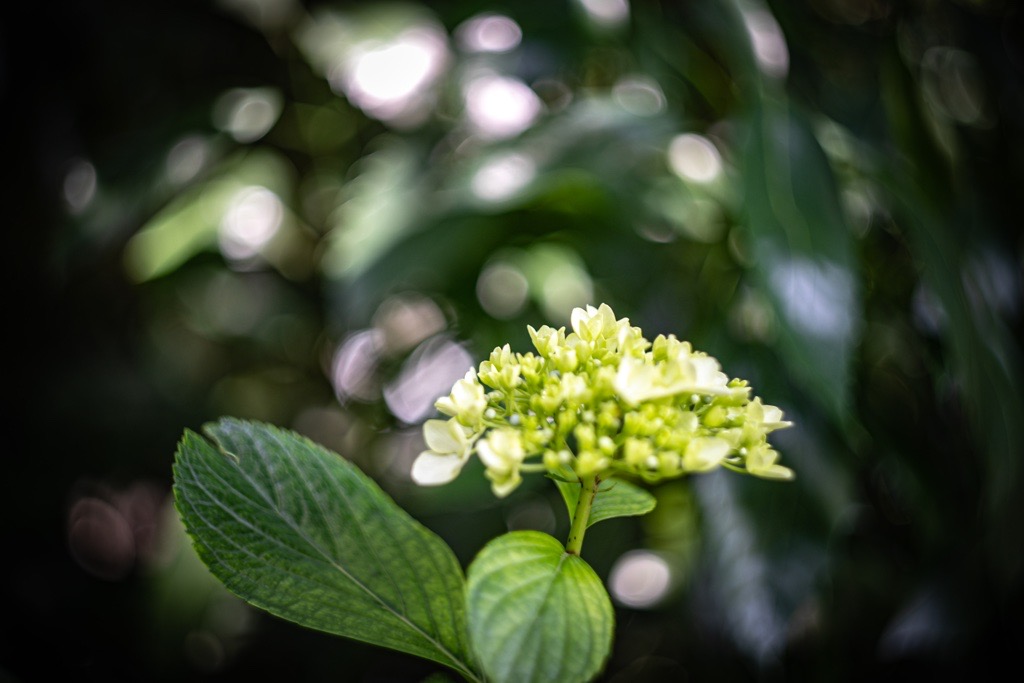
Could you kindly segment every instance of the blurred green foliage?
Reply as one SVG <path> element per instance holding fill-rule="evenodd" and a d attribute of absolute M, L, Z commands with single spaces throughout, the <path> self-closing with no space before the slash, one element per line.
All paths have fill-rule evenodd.
<path fill-rule="evenodd" d="M 672 332 L 713 354 L 797 424 L 774 439 L 798 481 L 783 486 L 712 474 L 658 488 L 659 508 L 648 518 L 611 520 L 590 533 L 586 558 L 606 580 L 631 550 L 650 550 L 670 571 L 665 590 L 643 605 L 620 600 L 616 648 L 602 680 L 858 680 L 977 674 L 1014 659 L 1022 630 L 1024 400 L 1021 393 L 1022 242 L 1017 192 L 1024 176 L 1023 13 L 1009 0 L 910 2 L 837 0 L 676 2 L 634 1 L 385 3 L 243 0 L 137 3 L 105 1 L 4 9 L 1 75 L 17 179 L 8 184 L 14 277 L 9 326 L 25 341 L 4 485 L 6 569 L 0 675 L 30 681 L 52 673 L 107 680 L 422 680 L 436 670 L 384 651 L 293 628 L 236 604 L 201 571 L 167 510 L 171 458 L 180 431 L 223 415 L 262 419 L 301 431 L 350 458 L 469 561 L 488 539 L 512 527 L 564 532 L 568 523 L 553 487 L 526 486 L 505 501 L 494 501 L 478 468 L 440 490 L 415 489 L 407 477 L 432 401 L 498 343 L 527 349 L 526 324 L 566 325 L 572 306 L 605 302 L 652 334 Z"/>

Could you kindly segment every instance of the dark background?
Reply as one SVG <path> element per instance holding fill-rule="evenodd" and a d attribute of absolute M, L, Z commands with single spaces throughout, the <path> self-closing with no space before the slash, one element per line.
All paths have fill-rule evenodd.
<path fill-rule="evenodd" d="M 260 419 L 304 432 L 351 458 L 453 547 L 465 564 L 489 538 L 509 528 L 536 527 L 564 537 L 562 505 L 540 480 L 497 502 L 477 469 L 443 490 L 417 491 L 406 478 L 424 414 L 387 398 L 395 386 L 441 392 L 454 363 L 479 360 L 499 342 L 527 350 L 526 324 L 567 324 L 570 306 L 604 301 L 652 335 L 673 332 L 712 354 L 797 424 L 773 439 L 797 481 L 781 485 L 717 473 L 659 487 L 659 511 L 645 519 L 608 522 L 588 536 L 587 558 L 604 579 L 628 549 L 656 550 L 674 572 L 672 590 L 648 608 L 618 607 L 617 641 L 602 680 L 845 681 L 981 676 L 1017 661 L 1022 625 L 1024 403 L 1021 399 L 1021 218 L 1024 16 L 1013 2 L 634 2 L 625 22 L 601 25 L 578 3 L 456 1 L 425 4 L 71 0 L 4 5 L 0 21 L 0 67 L 6 176 L 8 415 L 3 476 L 0 679 L 419 681 L 437 670 L 429 663 L 302 629 L 251 610 L 219 588 L 191 554 L 170 506 L 171 464 L 179 435 L 223 414 Z M 302 37 L 305 26 L 330 27 L 325 11 L 349 22 L 320 48 L 393 38 L 409 25 L 442 37 L 447 60 L 425 87 L 411 122 L 376 112 L 335 79 Z M 541 111 L 505 138 L 467 124 L 465 87 L 475 76 L 500 74 L 532 88 Z M 273 239 L 242 259 L 223 246 L 223 215 L 241 187 L 270 189 L 283 218 Z M 473 53 L 456 30 L 485 11 L 508 15 L 521 27 L 522 41 L 507 53 Z M 670 154 L 684 133 L 714 144 L 722 170 L 708 183 L 686 176 L 686 158 Z M 257 133 L 238 132 L 224 113 L 241 96 L 276 112 Z M 475 186 L 489 165 L 525 184 L 494 199 Z M 759 57 L 749 36 L 760 31 L 768 49 Z"/>

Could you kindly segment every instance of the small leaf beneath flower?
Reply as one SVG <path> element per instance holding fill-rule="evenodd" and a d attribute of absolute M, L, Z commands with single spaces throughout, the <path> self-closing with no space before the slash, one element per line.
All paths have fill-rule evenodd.
<path fill-rule="evenodd" d="M 549 478 L 555 481 L 578 486 L 579 484 L 579 478 L 574 476 L 573 479 L 567 476 L 559 473 L 553 472 L 549 472 L 545 475 Z"/>
<path fill-rule="evenodd" d="M 587 526 L 588 528 L 598 522 L 616 517 L 644 515 L 653 510 L 657 502 L 655 497 L 647 491 L 627 481 L 613 478 L 604 481 L 594 500 Z M 571 525 L 580 493 L 580 484 L 555 480 L 567 506 Z"/>

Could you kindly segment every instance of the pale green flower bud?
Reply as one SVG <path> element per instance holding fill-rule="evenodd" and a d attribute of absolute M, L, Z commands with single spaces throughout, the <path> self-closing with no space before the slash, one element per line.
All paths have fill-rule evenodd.
<path fill-rule="evenodd" d="M 642 336 L 642 330 L 638 327 L 631 327 L 626 319 L 621 319 L 616 339 L 618 352 L 624 357 L 640 357 L 651 347 L 651 343 Z"/>
<path fill-rule="evenodd" d="M 596 449 L 597 445 L 597 436 L 593 425 L 582 423 L 577 425 L 574 431 L 578 447 L 581 451 L 583 450 L 592 451 Z"/>
<path fill-rule="evenodd" d="M 551 441 L 554 436 L 554 430 L 547 428 L 534 428 L 523 431 L 523 447 L 528 452 L 534 453 L 542 451 Z"/>
<path fill-rule="evenodd" d="M 748 450 L 746 457 L 746 465 L 747 471 L 756 476 L 769 479 L 790 480 L 795 476 L 792 470 L 776 463 L 779 454 L 766 444 L 761 444 Z"/>
<path fill-rule="evenodd" d="M 561 347 L 565 341 L 565 327 L 556 330 L 544 324 L 540 329 L 535 329 L 531 326 L 527 327 L 529 333 L 534 346 L 539 354 L 546 358 L 550 357 L 552 351 Z"/>
<path fill-rule="evenodd" d="M 518 385 L 521 371 L 516 355 L 511 351 L 510 346 L 508 344 L 493 350 L 488 359 L 480 364 L 478 376 L 481 382 L 495 389 L 506 391 L 510 391 Z"/>
<path fill-rule="evenodd" d="M 623 445 L 623 451 L 625 463 L 631 468 L 636 469 L 641 468 L 648 459 L 654 455 L 654 449 L 649 440 L 634 438 L 628 438 Z"/>
<path fill-rule="evenodd" d="M 561 383 L 550 383 L 543 387 L 540 393 L 530 397 L 530 406 L 537 413 L 545 415 L 554 415 L 562 404 L 564 399 L 562 390 Z"/>
<path fill-rule="evenodd" d="M 585 309 L 576 308 L 572 311 L 570 320 L 572 329 L 582 340 L 590 342 L 601 339 L 614 338 L 618 332 L 617 322 L 612 309 L 603 303 L 598 309 L 588 305 Z"/>
<path fill-rule="evenodd" d="M 609 433 L 618 431 L 622 424 L 621 415 L 621 411 L 615 402 L 611 401 L 605 401 L 601 406 L 600 410 L 597 415 L 597 425 L 599 429 Z"/>
<path fill-rule="evenodd" d="M 477 443 L 477 452 L 486 469 L 486 475 L 492 482 L 492 489 L 497 497 L 504 497 L 517 487 L 521 480 L 519 470 L 525 455 L 520 432 L 509 428 L 501 428 L 490 432 L 487 438 Z"/>
<path fill-rule="evenodd" d="M 522 377 L 529 383 L 534 384 L 540 381 L 544 370 L 541 357 L 539 358 L 530 353 L 519 356 L 519 363 Z"/>
<path fill-rule="evenodd" d="M 578 426 L 578 417 L 574 412 L 566 411 L 561 411 L 556 416 L 557 432 L 560 437 L 564 438 Z"/>
<path fill-rule="evenodd" d="M 745 446 L 746 441 L 745 436 L 745 430 L 742 428 L 730 428 L 716 431 L 716 437 L 728 443 L 732 451 L 738 451 Z"/>
<path fill-rule="evenodd" d="M 512 352 L 509 344 L 505 344 L 504 346 L 494 349 L 489 358 L 490 362 L 500 369 L 508 365 L 516 362 L 515 354 Z"/>
<path fill-rule="evenodd" d="M 791 426 L 791 422 L 782 420 L 783 415 L 782 410 L 775 406 L 762 404 L 761 400 L 758 396 L 746 406 L 746 420 L 750 423 L 756 424 L 767 433 L 779 429 Z"/>
<path fill-rule="evenodd" d="M 747 401 L 751 390 L 746 380 L 732 379 L 727 386 L 728 393 L 721 399 L 731 405 L 741 405 Z"/>
<path fill-rule="evenodd" d="M 485 471 L 485 475 L 492 483 L 492 491 L 497 498 L 504 498 L 517 488 L 522 481 L 521 475 L 518 470 L 503 472 L 489 469 Z"/>
<path fill-rule="evenodd" d="M 578 376 L 573 373 L 567 373 L 561 376 L 560 385 L 560 394 L 563 400 L 567 402 L 578 402 L 584 399 L 587 394 L 588 388 L 588 382 L 582 377 Z"/>
<path fill-rule="evenodd" d="M 652 357 L 655 362 L 660 362 L 688 357 L 692 354 L 692 348 L 689 342 L 681 342 L 672 335 L 667 336 L 663 335 L 658 335 L 652 343 Z"/>
<path fill-rule="evenodd" d="M 665 477 L 675 477 L 680 476 L 683 472 L 682 458 L 677 452 L 670 450 L 659 450 L 657 456 L 659 473 Z"/>
<path fill-rule="evenodd" d="M 575 349 L 571 348 L 560 347 L 551 351 L 550 357 L 555 369 L 560 373 L 569 373 L 573 372 L 578 368 L 580 363 L 578 355 Z"/>
<path fill-rule="evenodd" d="M 607 469 L 611 463 L 611 460 L 592 450 L 581 450 L 578 455 L 574 469 L 579 476 L 585 478 L 594 476 L 599 474 Z"/>
<path fill-rule="evenodd" d="M 728 422 L 728 413 L 724 407 L 716 405 L 710 408 L 703 416 L 703 423 L 708 427 L 714 428 L 722 426 Z"/>
<path fill-rule="evenodd" d="M 543 462 L 545 467 L 548 471 L 555 472 L 570 466 L 573 460 L 571 452 L 565 449 L 557 451 L 549 449 L 544 452 L 543 457 Z"/>

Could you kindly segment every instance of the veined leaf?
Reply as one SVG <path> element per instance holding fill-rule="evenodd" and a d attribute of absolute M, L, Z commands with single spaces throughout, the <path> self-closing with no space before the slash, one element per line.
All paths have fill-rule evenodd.
<path fill-rule="evenodd" d="M 594 500 L 587 528 L 601 521 L 613 518 L 627 516 L 637 516 L 646 514 L 655 508 L 657 501 L 655 497 L 647 491 L 622 479 L 610 479 L 603 482 Z M 555 481 L 567 506 L 571 525 L 580 493 L 580 484 L 556 480 Z"/>
<path fill-rule="evenodd" d="M 601 581 L 588 564 L 578 556 L 566 553 L 562 545 L 552 537 L 536 531 L 517 531 L 498 537 L 484 547 L 469 567 L 467 582 L 467 601 L 471 644 L 489 678 L 499 683 L 570 683 L 588 681 L 599 672 L 611 648 L 614 620 L 612 605 Z"/>
<path fill-rule="evenodd" d="M 454 554 L 444 542 L 405 513 L 376 484 L 345 459 L 292 432 L 257 423 L 225 419 L 204 428 L 211 441 L 187 430 L 179 446 L 174 470 L 176 506 L 201 558 L 229 590 L 253 605 L 298 624 L 427 658 L 451 667 L 470 680 L 479 680 L 467 651 L 463 573 Z"/>

